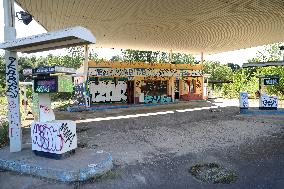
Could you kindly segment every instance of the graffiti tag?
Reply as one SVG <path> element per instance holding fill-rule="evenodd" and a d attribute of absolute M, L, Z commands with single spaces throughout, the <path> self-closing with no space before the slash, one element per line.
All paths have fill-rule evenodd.
<path fill-rule="evenodd" d="M 74 138 L 75 138 L 76 134 L 77 133 L 74 133 L 68 128 L 67 123 L 62 123 L 61 128 L 60 126 L 60 131 L 62 131 L 63 139 L 64 139 L 64 143 L 70 142 L 69 143 L 69 147 L 71 146 Z"/>
<path fill-rule="evenodd" d="M 17 98 L 18 96 L 19 88 L 18 90 L 17 80 L 17 76 L 16 63 L 15 65 L 16 58 L 12 57 L 9 57 L 9 62 L 6 68 L 6 72 L 7 88 L 7 96 L 13 98 Z"/>
<path fill-rule="evenodd" d="M 59 131 L 52 126 L 48 126 L 47 124 L 35 124 L 33 128 L 33 136 L 32 134 L 33 141 L 32 139 L 33 144 L 35 144 L 40 148 L 50 152 L 61 151 L 63 147 L 64 143 L 64 140 L 62 136 Z"/>

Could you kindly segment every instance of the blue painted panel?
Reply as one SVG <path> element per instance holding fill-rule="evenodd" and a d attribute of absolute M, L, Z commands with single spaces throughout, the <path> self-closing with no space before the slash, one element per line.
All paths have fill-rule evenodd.
<path fill-rule="evenodd" d="M 172 98 L 167 96 L 150 96 L 148 95 L 144 97 L 144 102 L 147 103 L 168 103 L 172 102 Z"/>

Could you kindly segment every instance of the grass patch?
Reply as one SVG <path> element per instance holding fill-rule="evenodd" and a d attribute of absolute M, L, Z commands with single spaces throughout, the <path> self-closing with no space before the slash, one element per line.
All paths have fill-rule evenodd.
<path fill-rule="evenodd" d="M 210 183 L 219 184 L 217 183 L 227 184 L 235 182 L 237 178 L 237 174 L 235 171 L 227 169 L 222 167 L 216 163 L 207 163 L 203 164 L 197 164 L 195 165 L 190 168 L 190 172 L 194 177 L 203 182 Z"/>

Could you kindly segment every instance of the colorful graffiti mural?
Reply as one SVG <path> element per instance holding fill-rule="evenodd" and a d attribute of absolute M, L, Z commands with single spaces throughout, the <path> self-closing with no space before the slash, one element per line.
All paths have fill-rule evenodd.
<path fill-rule="evenodd" d="M 148 95 L 144 97 L 144 102 L 147 103 L 168 103 L 172 102 L 172 98 L 168 96 L 148 96 Z"/>
<path fill-rule="evenodd" d="M 105 76 L 103 77 L 112 76 L 126 77 L 133 76 L 165 76 L 169 77 L 178 76 L 201 76 L 201 71 L 199 70 L 186 70 L 168 69 L 164 69 L 146 68 L 89 68 L 89 76 Z"/>
<path fill-rule="evenodd" d="M 127 82 L 125 81 L 119 81 L 115 82 L 111 80 L 106 80 L 108 81 L 101 81 L 97 82 L 95 81 L 90 81 L 89 86 L 90 93 L 91 97 L 91 100 L 93 103 L 98 102 L 126 102 L 127 100 Z"/>

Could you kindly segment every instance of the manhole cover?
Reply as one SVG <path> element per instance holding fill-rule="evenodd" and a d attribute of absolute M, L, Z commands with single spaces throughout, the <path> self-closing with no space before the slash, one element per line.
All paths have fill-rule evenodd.
<path fill-rule="evenodd" d="M 190 172 L 194 177 L 203 182 L 210 183 L 216 183 L 214 184 L 220 183 L 227 184 L 235 182 L 237 178 L 237 174 L 235 171 L 227 169 L 223 167 L 222 167 L 216 163 L 207 163 L 203 164 L 197 164 L 193 166 L 190 168 Z"/>

